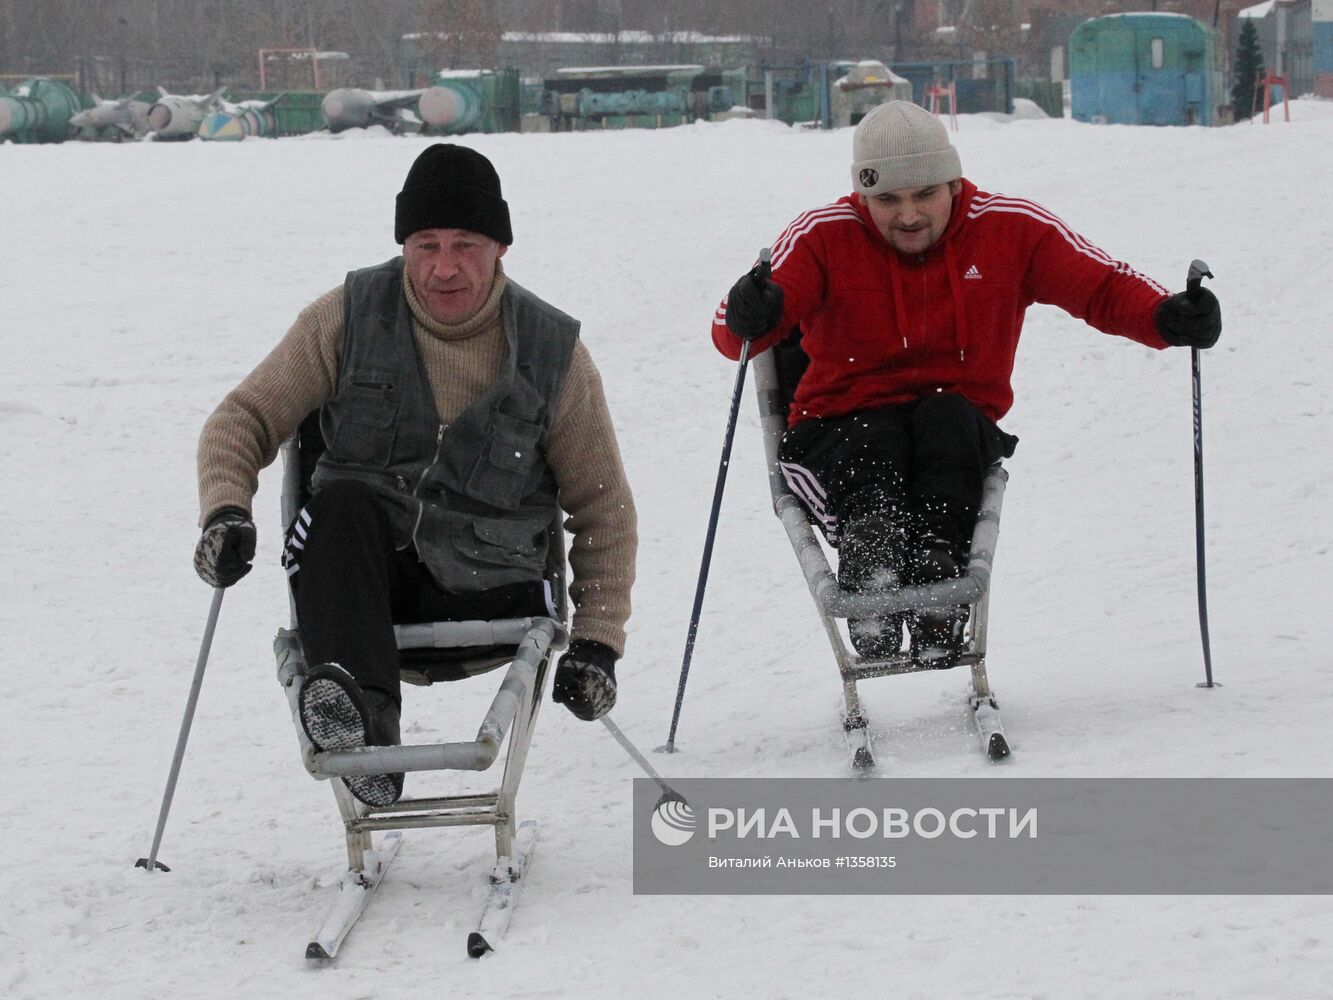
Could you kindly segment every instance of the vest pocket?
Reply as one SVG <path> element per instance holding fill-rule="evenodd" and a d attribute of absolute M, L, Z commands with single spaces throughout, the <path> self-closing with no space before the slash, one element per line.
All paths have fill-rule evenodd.
<path fill-rule="evenodd" d="M 375 371 L 354 371 L 347 377 L 329 404 L 334 413 L 337 428 L 331 450 L 340 462 L 373 467 L 385 467 L 390 464 L 397 431 L 396 424 L 400 405 L 392 374 Z"/>
<path fill-rule="evenodd" d="M 539 464 L 538 444 L 541 434 L 541 425 L 523 420 L 498 411 L 493 416 L 489 435 L 467 480 L 465 491 L 472 498 L 504 510 L 516 509 L 524 498 L 531 473 Z"/>
<path fill-rule="evenodd" d="M 535 578 L 540 577 L 545 567 L 547 543 L 545 526 L 536 529 L 530 520 L 520 520 L 473 518 L 470 522 L 456 527 L 455 544 L 459 552 L 465 559 L 493 566 L 511 567 L 531 570 Z"/>

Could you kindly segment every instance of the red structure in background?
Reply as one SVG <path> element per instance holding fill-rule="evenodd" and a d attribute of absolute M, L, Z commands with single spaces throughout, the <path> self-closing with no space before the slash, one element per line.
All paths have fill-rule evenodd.
<path fill-rule="evenodd" d="M 948 97 L 951 129 L 956 132 L 958 128 L 956 108 L 956 90 L 954 81 L 943 84 L 937 80 L 925 88 L 925 96 L 928 102 L 927 109 L 932 113 L 938 116 L 940 112 L 940 99 Z"/>
<path fill-rule="evenodd" d="M 1290 122 L 1288 79 L 1284 76 L 1275 76 L 1270 74 L 1257 77 L 1252 101 L 1251 116 L 1250 120 L 1253 122 L 1262 90 L 1263 114 L 1263 122 L 1267 125 L 1270 121 L 1270 111 L 1273 86 L 1282 86 L 1282 101 L 1285 121 Z"/>

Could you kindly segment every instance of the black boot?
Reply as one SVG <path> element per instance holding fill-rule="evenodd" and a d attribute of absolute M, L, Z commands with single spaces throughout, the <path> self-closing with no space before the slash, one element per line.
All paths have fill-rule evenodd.
<path fill-rule="evenodd" d="M 910 636 L 910 651 L 912 658 L 923 665 L 936 669 L 946 669 L 957 665 L 965 645 L 965 628 L 971 611 L 966 604 L 953 607 L 939 607 L 920 610 L 909 615 L 907 623 Z M 907 563 L 907 577 L 910 584 L 918 586 L 956 578 L 962 575 L 964 543 L 947 526 L 937 525 L 923 530 L 917 539 Z"/>
<path fill-rule="evenodd" d="M 400 725 L 400 708 L 398 702 L 388 693 L 375 688 L 367 687 L 364 691 L 371 716 L 373 745 L 382 746 L 396 746 L 401 744 Z"/>
<path fill-rule="evenodd" d="M 911 658 L 923 666 L 933 669 L 949 669 L 959 664 L 965 645 L 965 630 L 969 615 L 969 606 L 961 605 L 956 607 L 934 608 L 918 612 L 908 618 Z"/>
<path fill-rule="evenodd" d="M 319 664 L 307 673 L 299 694 L 298 708 L 301 725 L 317 752 L 340 751 L 372 746 L 398 745 L 399 740 L 399 713 L 397 704 L 388 696 L 375 691 L 377 707 L 372 708 L 367 696 L 347 671 L 337 664 Z M 396 802 L 402 795 L 405 775 L 397 773 L 363 776 L 350 776 L 343 779 L 354 796 L 368 806 L 386 806 Z"/>
<path fill-rule="evenodd" d="M 867 510 L 854 511 L 845 518 L 839 546 L 838 582 L 841 589 L 852 593 L 893 589 L 902 586 L 907 535 L 898 509 L 878 507 Z M 896 613 L 863 619 L 848 619 L 848 629 L 853 647 L 859 655 L 868 659 L 884 659 L 898 654 L 902 647 L 905 614 Z"/>

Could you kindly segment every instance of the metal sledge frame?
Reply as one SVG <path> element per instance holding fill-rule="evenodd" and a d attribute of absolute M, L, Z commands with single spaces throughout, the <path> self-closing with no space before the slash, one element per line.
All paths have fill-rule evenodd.
<path fill-rule="evenodd" d="M 490 877 L 490 894 L 478 930 L 468 937 L 468 953 L 476 958 L 493 948 L 508 926 L 513 900 L 535 845 L 535 821 L 516 824 L 515 801 L 540 706 L 552 654 L 567 643 L 563 532 L 557 510 L 553 523 L 550 564 L 560 566 L 554 604 L 561 618 L 539 617 L 490 621 L 432 622 L 394 626 L 399 649 L 478 649 L 478 657 L 451 666 L 486 670 L 509 661 L 509 666 L 473 741 L 316 752 L 299 720 L 299 693 L 308 667 L 302 650 L 293 597 L 289 594 L 291 628 L 279 630 L 274 642 L 278 678 L 287 695 L 304 765 L 314 777 L 330 779 L 345 832 L 349 868 L 332 911 L 306 950 L 308 960 L 331 960 L 368 901 L 401 843 L 401 833 L 388 833 L 375 848 L 374 832 L 421 828 L 487 825 L 494 827 L 497 861 Z M 385 807 L 368 807 L 353 796 L 342 779 L 349 776 L 432 770 L 488 770 L 498 757 L 508 735 L 501 785 L 490 792 L 404 799 Z M 296 438 L 282 445 L 284 472 L 282 498 L 283 524 L 291 524 L 300 509 L 304 490 L 301 456 Z M 515 646 L 513 654 L 496 655 L 495 646 Z M 408 670 L 403 679 L 421 684 Z"/>
<path fill-rule="evenodd" d="M 962 654 L 956 664 L 970 667 L 972 689 L 968 702 L 986 753 L 995 761 L 1008 756 L 1010 749 L 1000 722 L 998 704 L 988 679 L 985 662 L 987 638 L 989 589 L 994 551 L 998 539 L 1000 511 L 1008 475 L 998 461 L 987 470 L 966 573 L 958 578 L 931 584 L 874 592 L 851 593 L 840 589 L 825 551 L 799 499 L 790 491 L 779 467 L 779 445 L 787 427 L 788 401 L 780 379 L 774 348 L 759 355 L 752 362 L 774 512 L 781 521 L 794 550 L 837 661 L 845 698 L 844 728 L 858 771 L 875 766 L 867 721 L 856 686 L 859 680 L 936 669 L 915 660 L 906 651 L 881 659 L 863 659 L 850 646 L 837 625 L 838 619 L 859 618 L 936 607 L 971 605 Z"/>

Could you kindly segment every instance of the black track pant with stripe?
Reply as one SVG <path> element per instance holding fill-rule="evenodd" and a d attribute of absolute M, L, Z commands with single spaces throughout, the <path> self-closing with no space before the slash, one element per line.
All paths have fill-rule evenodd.
<path fill-rule="evenodd" d="M 839 524 L 860 510 L 905 510 L 919 527 L 944 533 L 963 546 L 971 540 L 986 468 L 1002 457 L 1012 456 L 1017 439 L 1003 432 L 961 396 L 936 392 L 911 402 L 830 419 L 810 419 L 794 425 L 783 435 L 779 455 L 781 468 L 788 485 L 836 544 Z"/>
<path fill-rule="evenodd" d="M 349 671 L 363 689 L 383 692 L 399 702 L 399 657 L 394 637 L 393 624 L 447 620 L 484 620 L 552 614 L 548 585 L 542 581 L 514 584 L 476 593 L 450 594 L 440 590 L 413 548 L 395 549 L 392 528 L 368 485 L 341 480 L 323 487 L 300 513 L 288 531 L 282 560 L 292 586 L 305 657 L 310 665 L 333 661 Z"/>

